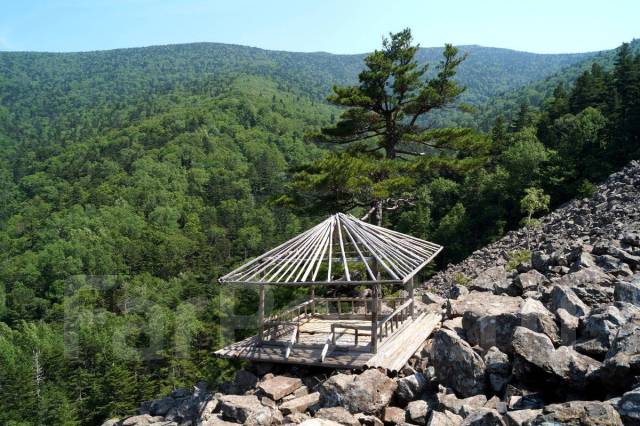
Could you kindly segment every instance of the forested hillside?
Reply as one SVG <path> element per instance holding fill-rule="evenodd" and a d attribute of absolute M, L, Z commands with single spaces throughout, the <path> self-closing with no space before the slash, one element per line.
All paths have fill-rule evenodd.
<path fill-rule="evenodd" d="M 615 71 L 603 71 L 576 88 L 568 87 L 540 114 L 525 113 L 495 127 L 489 134 L 456 129 L 456 140 L 416 160 L 386 162 L 377 157 L 315 145 L 304 136 L 340 121 L 342 110 L 324 101 L 333 84 L 356 84 L 365 55 L 298 54 L 216 44 L 196 44 L 69 54 L 0 52 L 0 384 L 0 424 L 93 424 L 107 417 L 130 412 L 139 402 L 205 378 L 212 386 L 225 378 L 234 366 L 211 357 L 212 349 L 221 345 L 220 324 L 231 311 L 249 314 L 255 301 L 251 294 L 222 295 L 215 281 L 220 272 L 303 229 L 335 204 L 318 205 L 318 183 L 348 199 L 402 190 L 410 202 L 386 216 L 384 224 L 447 245 L 442 262 L 459 259 L 519 224 L 528 211 L 521 210 L 521 200 L 535 189 L 551 195 L 551 206 L 593 189 L 592 182 L 638 154 L 638 55 L 617 56 Z M 494 94 L 546 76 L 590 55 L 537 55 L 467 45 L 468 58 L 457 68 L 456 81 L 468 90 L 455 101 L 480 104 Z M 428 59 L 434 77 L 444 49 L 421 49 L 417 54 L 418 63 Z M 382 188 L 372 181 L 381 171 L 396 179 Z M 441 110 L 431 118 L 440 124 L 450 123 Z M 276 296 L 276 304 L 286 304 L 290 294 Z M 586 96 L 580 87 L 595 90 Z"/>
<path fill-rule="evenodd" d="M 103 129 L 123 127 L 138 119 L 163 111 L 163 105 L 150 101 L 176 90 L 204 96 L 214 96 L 228 85 L 228 80 L 241 75 L 259 76 L 273 80 L 279 89 L 303 93 L 311 99 L 324 102 L 333 84 L 354 83 L 363 65 L 364 55 L 334 55 L 326 53 L 293 53 L 214 43 L 200 43 L 80 53 L 24 53 L 0 52 L 0 127 L 17 139 L 55 140 L 85 137 L 100 134 Z M 595 54 L 555 54 L 545 55 L 476 46 L 462 46 L 460 51 L 468 53 L 468 59 L 460 68 L 458 78 L 468 89 L 461 100 L 477 105 L 496 94 L 545 77 L 569 65 L 589 58 Z M 417 55 L 418 61 L 436 64 L 440 59 L 443 48 L 422 48 Z"/>
<path fill-rule="evenodd" d="M 594 56 L 567 66 L 561 70 L 531 83 L 501 93 L 482 103 L 478 104 L 476 111 L 472 114 L 460 114 L 451 120 L 459 125 L 476 127 L 487 131 L 493 123 L 497 115 L 502 114 L 508 119 L 515 117 L 519 109 L 524 104 L 533 109 L 537 109 L 543 106 L 544 101 L 551 97 L 555 88 L 560 84 L 571 86 L 585 71 L 589 71 L 594 63 L 600 66 L 605 70 L 613 69 L 617 52 L 613 51 L 600 52 Z M 640 40 L 634 40 L 629 43 L 631 51 L 636 53 L 640 52 Z"/>

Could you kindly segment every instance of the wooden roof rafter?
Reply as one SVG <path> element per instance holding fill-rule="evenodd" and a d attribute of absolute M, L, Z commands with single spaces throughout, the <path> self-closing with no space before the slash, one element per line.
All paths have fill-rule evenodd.
<path fill-rule="evenodd" d="M 230 272 L 219 279 L 221 283 L 294 285 L 353 285 L 383 283 L 405 283 L 409 280 L 425 266 L 442 250 L 442 246 L 414 237 L 364 222 L 351 215 L 340 213 L 331 216 L 317 225 Z"/>

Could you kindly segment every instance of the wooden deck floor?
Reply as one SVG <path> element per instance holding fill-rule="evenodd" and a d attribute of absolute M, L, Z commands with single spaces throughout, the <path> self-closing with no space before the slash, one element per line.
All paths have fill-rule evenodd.
<path fill-rule="evenodd" d="M 330 324 L 336 320 L 323 320 L 315 318 L 305 323 L 301 326 L 300 342 L 317 346 L 312 348 L 306 348 L 294 347 L 291 351 L 289 358 L 285 358 L 285 347 L 281 346 L 257 345 L 257 337 L 253 336 L 244 340 L 225 347 L 215 352 L 216 356 L 223 358 L 231 358 L 262 362 L 272 362 L 309 365 L 333 368 L 359 368 L 378 367 L 393 371 L 399 370 L 418 349 L 440 322 L 440 315 L 435 313 L 421 313 L 412 321 L 407 321 L 391 335 L 379 344 L 377 355 L 365 351 L 370 345 L 370 335 L 359 335 L 358 350 L 348 350 L 337 348 L 329 352 L 321 362 L 322 346 L 330 335 Z M 353 345 L 355 335 L 353 330 L 345 330 L 340 332 L 337 338 L 337 343 L 344 345 Z M 371 322 L 359 320 L 340 320 L 351 325 L 367 325 Z"/>

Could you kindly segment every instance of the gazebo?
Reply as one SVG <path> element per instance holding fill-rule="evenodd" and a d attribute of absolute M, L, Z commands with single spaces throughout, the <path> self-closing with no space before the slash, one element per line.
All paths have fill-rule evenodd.
<path fill-rule="evenodd" d="M 215 353 L 219 357 L 337 367 L 382 367 L 392 370 L 398 370 L 419 347 L 440 320 L 440 314 L 419 311 L 414 296 L 414 276 L 442 250 L 442 246 L 359 220 L 351 215 L 339 213 L 328 218 L 314 227 L 230 272 L 219 279 L 220 284 L 237 284 L 259 286 L 258 334 L 223 348 Z M 309 287 L 308 300 L 271 315 L 265 315 L 265 289 L 267 285 Z M 369 289 L 361 292 L 367 294 L 357 297 L 317 297 L 316 289 L 321 286 L 359 286 Z M 406 291 L 395 297 L 383 297 L 382 285 L 388 285 L 392 288 L 404 286 Z"/>

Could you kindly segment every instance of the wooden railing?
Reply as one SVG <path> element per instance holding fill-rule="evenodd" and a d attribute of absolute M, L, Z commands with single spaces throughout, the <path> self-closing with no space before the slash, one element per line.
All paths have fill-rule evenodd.
<path fill-rule="evenodd" d="M 262 328 L 263 332 L 262 337 L 263 341 L 270 341 L 274 344 L 282 344 L 286 346 L 285 358 L 288 358 L 292 348 L 298 343 L 301 323 L 315 315 L 337 319 L 331 325 L 331 334 L 324 345 L 323 354 L 331 347 L 340 347 L 337 337 L 337 330 L 354 330 L 354 344 L 349 348 L 357 350 L 360 338 L 366 336 L 372 339 L 372 334 L 376 335 L 376 341 L 381 342 L 400 327 L 407 319 L 411 318 L 413 310 L 413 300 L 399 297 L 393 298 L 378 299 L 378 310 L 379 316 L 383 302 L 392 308 L 393 312 L 378 318 L 382 318 L 374 325 L 357 325 L 341 323 L 340 319 L 371 317 L 374 298 L 342 297 L 333 298 L 315 298 L 288 308 L 266 319 Z M 373 344 L 370 350 L 374 350 Z M 286 339 L 283 343 L 282 338 Z"/>
<path fill-rule="evenodd" d="M 413 310 L 413 299 L 407 300 L 399 306 L 395 308 L 393 312 L 386 316 L 380 321 L 378 323 L 378 340 L 380 341 L 389 335 L 389 328 L 392 333 L 400 327 L 405 320 L 411 318 L 411 314 Z"/>

